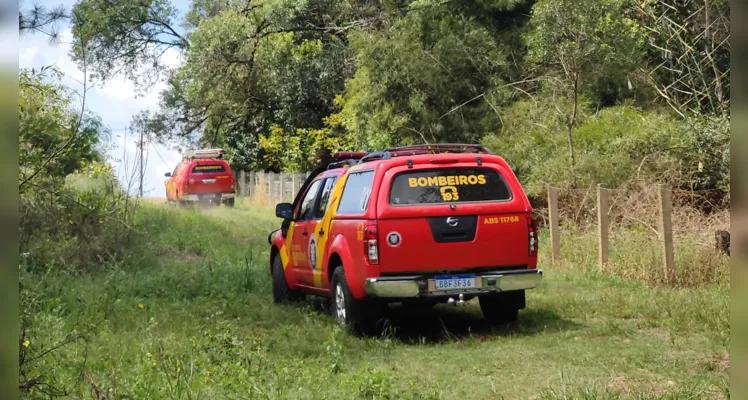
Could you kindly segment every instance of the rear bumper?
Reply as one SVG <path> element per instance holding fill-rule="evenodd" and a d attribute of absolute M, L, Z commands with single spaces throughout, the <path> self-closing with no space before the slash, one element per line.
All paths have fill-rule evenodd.
<path fill-rule="evenodd" d="M 208 200 L 219 200 L 235 198 L 237 193 L 206 193 L 204 194 L 183 194 L 181 200 L 184 201 L 196 202 Z"/>
<path fill-rule="evenodd" d="M 529 289 L 537 287 L 542 282 L 542 270 L 537 269 L 525 270 L 496 271 L 483 274 L 476 274 L 476 287 L 467 289 L 441 290 L 434 290 L 434 276 L 412 276 L 367 278 L 365 285 L 367 295 L 372 297 L 393 299 L 398 298 L 416 298 L 437 297 L 461 294 L 472 296 L 486 294 Z"/>

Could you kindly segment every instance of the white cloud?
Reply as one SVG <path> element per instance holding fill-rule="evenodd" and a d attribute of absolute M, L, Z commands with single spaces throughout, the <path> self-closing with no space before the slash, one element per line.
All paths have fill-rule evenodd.
<path fill-rule="evenodd" d="M 111 100 L 118 101 L 122 107 L 130 109 L 137 108 L 134 112 L 138 110 L 146 109 L 157 110 L 161 92 L 168 87 L 163 81 L 157 83 L 144 94 L 137 91 L 134 83 L 123 76 L 118 76 L 107 82 L 97 90 L 101 95 Z M 168 67 L 173 68 L 181 64 L 181 52 L 171 48 L 166 50 L 161 61 Z"/>
<path fill-rule="evenodd" d="M 152 143 L 148 143 L 145 149 L 144 170 L 144 197 L 165 197 L 164 184 L 166 179 L 164 173 L 172 171 L 181 160 L 181 154 L 163 145 Z M 114 136 L 115 147 L 109 153 L 110 158 L 118 160 L 114 164 L 116 173 L 125 188 L 129 190 L 131 194 L 137 194 L 139 185 L 139 178 L 138 137 L 132 134 L 127 137 L 123 134 L 118 134 Z"/>

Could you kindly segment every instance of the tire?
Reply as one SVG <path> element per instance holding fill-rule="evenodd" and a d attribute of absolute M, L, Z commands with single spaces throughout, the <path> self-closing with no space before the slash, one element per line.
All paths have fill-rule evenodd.
<path fill-rule="evenodd" d="M 505 292 L 499 294 L 479 297 L 480 308 L 485 318 L 491 323 L 504 324 L 515 322 L 518 318 L 518 311 L 525 307 L 525 290 Z"/>
<path fill-rule="evenodd" d="M 290 288 L 287 282 L 283 268 L 282 262 L 280 256 L 276 256 L 273 261 L 272 268 L 272 291 L 274 303 L 278 304 L 280 303 L 295 302 L 301 300 L 304 296 Z"/>
<path fill-rule="evenodd" d="M 235 199 L 233 198 L 229 198 L 231 199 L 227 199 L 224 201 L 224 205 L 227 207 L 229 207 L 233 208 L 235 204 Z"/>
<path fill-rule="evenodd" d="M 347 283 L 343 267 L 337 267 L 333 273 L 331 284 L 331 305 L 330 310 L 332 315 L 336 320 L 338 325 L 353 332 L 360 333 L 365 333 L 373 330 L 382 314 L 383 308 L 381 303 L 375 300 L 368 299 L 360 300 L 355 299 L 352 294 Z"/>
<path fill-rule="evenodd" d="M 177 206 L 178 207 L 183 207 L 187 205 L 188 203 L 187 201 L 181 200 L 179 198 L 179 192 L 176 192 L 175 199 L 175 203 Z"/>

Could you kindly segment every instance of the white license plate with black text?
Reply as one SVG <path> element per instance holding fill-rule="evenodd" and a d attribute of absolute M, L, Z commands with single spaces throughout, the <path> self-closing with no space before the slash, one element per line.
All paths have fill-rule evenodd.
<path fill-rule="evenodd" d="M 476 288 L 476 279 L 474 275 L 449 275 L 445 276 L 439 276 L 435 277 L 435 290 L 450 290 L 467 289 Z"/>

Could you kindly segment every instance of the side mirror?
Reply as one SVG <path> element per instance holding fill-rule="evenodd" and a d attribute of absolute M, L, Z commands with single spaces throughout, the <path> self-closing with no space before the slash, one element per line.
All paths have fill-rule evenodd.
<path fill-rule="evenodd" d="M 170 177 L 172 176 L 171 172 L 168 172 L 163 175 L 166 177 Z"/>
<path fill-rule="evenodd" d="M 276 205 L 276 216 L 285 220 L 291 220 L 293 217 L 293 208 L 291 204 L 289 203 L 280 203 Z"/>

